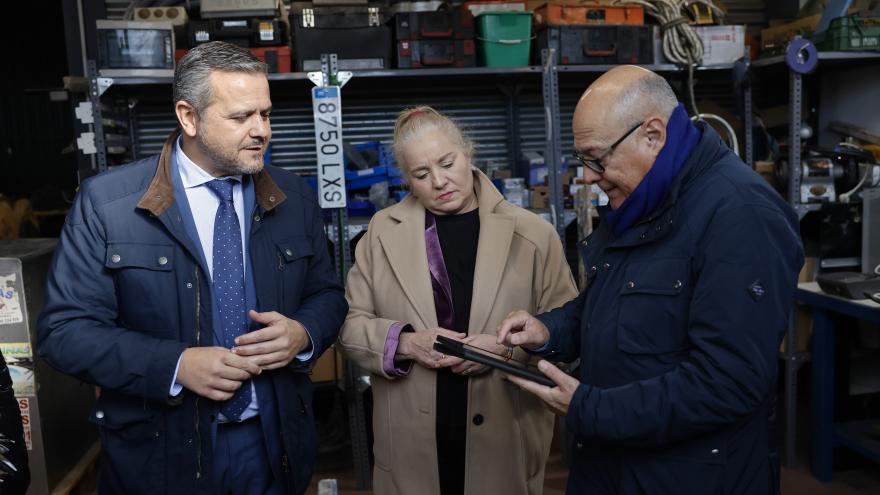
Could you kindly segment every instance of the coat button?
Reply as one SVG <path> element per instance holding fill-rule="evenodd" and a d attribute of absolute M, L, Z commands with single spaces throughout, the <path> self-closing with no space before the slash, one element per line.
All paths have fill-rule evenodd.
<path fill-rule="evenodd" d="M 158 258 L 158 264 L 162 266 L 166 265 L 168 262 L 168 258 L 163 256 Z"/>
<path fill-rule="evenodd" d="M 261 219 L 260 215 L 255 215 L 254 217 L 254 221 L 256 222 L 260 222 L 261 220 Z"/>
<path fill-rule="evenodd" d="M 581 442 L 577 442 L 576 445 L 577 449 L 581 449 L 583 448 L 583 444 Z"/>
<path fill-rule="evenodd" d="M 275 202 L 276 200 L 276 199 L 274 195 L 270 195 L 269 198 L 268 198 L 270 202 Z"/>
<path fill-rule="evenodd" d="M 482 424 L 484 421 L 484 417 L 480 414 L 476 414 L 473 418 L 472 420 L 473 424 L 478 426 Z"/>
<path fill-rule="evenodd" d="M 626 285 L 627 288 L 632 289 L 635 287 L 635 283 L 633 281 L 629 281 Z"/>
<path fill-rule="evenodd" d="M 682 287 L 682 283 L 680 280 L 676 280 L 673 285 L 674 290 L 675 289 L 678 289 Z"/>
<path fill-rule="evenodd" d="M 719 450 L 717 449 L 712 449 L 711 452 L 712 455 L 717 455 L 719 454 Z"/>
<path fill-rule="evenodd" d="M 186 287 L 187 289 L 191 289 L 193 288 L 193 284 L 191 283 L 186 283 Z"/>
<path fill-rule="evenodd" d="M 288 256 L 292 256 L 293 254 L 291 250 L 286 248 L 285 253 Z"/>
<path fill-rule="evenodd" d="M 596 272 L 597 270 L 597 266 L 593 265 L 590 269 L 592 272 Z"/>
<path fill-rule="evenodd" d="M 103 411 L 101 410 L 99 410 L 95 412 L 95 417 L 98 419 L 103 419 L 105 415 Z"/>
<path fill-rule="evenodd" d="M 611 265 L 608 263 L 604 263 L 603 266 L 604 270 L 608 271 L 609 269 L 610 271 Z"/>
<path fill-rule="evenodd" d="M 640 239 L 645 239 L 646 237 L 646 233 L 643 233 L 639 235 Z"/>
<path fill-rule="evenodd" d="M 115 254 L 111 256 L 111 261 L 114 263 L 119 263 L 121 260 L 121 256 L 117 254 Z"/>
<path fill-rule="evenodd" d="M 655 229 L 655 230 L 659 232 L 660 230 L 661 232 L 662 226 L 658 224 Z"/>

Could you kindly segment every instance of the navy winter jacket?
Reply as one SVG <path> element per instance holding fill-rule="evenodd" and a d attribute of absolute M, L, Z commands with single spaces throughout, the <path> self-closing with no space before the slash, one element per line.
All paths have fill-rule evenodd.
<path fill-rule="evenodd" d="M 215 493 L 211 478 L 212 426 L 218 404 L 185 390 L 179 397 L 168 396 L 179 355 L 188 347 L 213 345 L 211 278 L 200 262 L 201 247 L 186 232 L 180 198 L 175 198 L 171 162 L 176 133 L 168 139 L 161 155 L 123 166 L 85 181 L 67 218 L 48 279 L 46 302 L 38 324 L 38 352 L 52 367 L 102 388 L 90 420 L 100 427 L 102 443 L 101 492 L 136 494 L 177 493 L 182 494 Z M 298 175 L 267 165 L 263 171 L 247 179 L 254 181 L 255 204 L 249 214 L 248 251 L 255 281 L 258 311 L 276 311 L 305 325 L 312 338 L 315 361 L 335 340 L 348 307 L 330 261 L 321 212 L 313 192 Z M 280 430 L 265 433 L 281 440 L 281 452 L 269 456 L 274 468 L 286 470 L 287 493 L 304 493 L 313 468 L 316 445 L 308 364 L 297 369 L 295 361 L 289 367 L 263 373 L 257 380 L 261 420 L 271 417 Z M 263 377 L 269 377 L 273 393 L 259 394 Z"/>
<path fill-rule="evenodd" d="M 604 224 L 579 246 L 587 268 L 588 286 L 578 297 L 561 308 L 539 316 L 552 333 L 542 355 L 558 362 L 580 358 L 580 384 L 564 422 L 576 441 L 568 486 L 569 494 L 732 494 L 755 495 L 779 493 L 778 464 L 773 433 L 778 351 L 787 324 L 799 271 L 804 261 L 797 216 L 782 198 L 731 152 L 711 128 L 701 124 L 702 138 L 677 176 L 662 207 L 615 239 Z"/>

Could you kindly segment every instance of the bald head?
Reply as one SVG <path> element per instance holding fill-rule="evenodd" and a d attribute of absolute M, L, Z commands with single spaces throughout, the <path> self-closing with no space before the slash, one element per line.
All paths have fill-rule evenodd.
<path fill-rule="evenodd" d="M 618 130 L 634 125 L 651 117 L 657 116 L 667 121 L 678 103 L 676 96 L 665 79 L 651 71 L 637 66 L 627 65 L 616 67 L 599 77 L 582 95 L 575 110 L 573 121 L 573 128 L 592 129 L 611 129 Z"/>

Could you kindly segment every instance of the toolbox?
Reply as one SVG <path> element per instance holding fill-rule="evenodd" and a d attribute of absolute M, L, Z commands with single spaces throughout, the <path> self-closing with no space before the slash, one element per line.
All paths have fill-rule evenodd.
<path fill-rule="evenodd" d="M 404 40 L 397 43 L 397 67 L 402 68 L 445 67 L 476 67 L 476 56 L 474 40 L 418 40 L 412 41 Z"/>
<path fill-rule="evenodd" d="M 292 68 L 292 56 L 290 47 L 254 47 L 249 49 L 253 55 L 268 65 L 268 73 L 290 73 Z"/>
<path fill-rule="evenodd" d="M 827 30 L 814 36 L 813 39 L 818 49 L 825 51 L 880 51 L 880 17 L 863 17 L 855 15 L 836 18 L 832 20 Z"/>
<path fill-rule="evenodd" d="M 269 73 L 290 73 L 292 66 L 291 48 L 284 46 L 282 47 L 254 47 L 247 49 L 257 58 L 267 64 Z M 188 49 L 177 49 L 175 52 L 175 63 L 178 63 L 187 53 Z"/>
<path fill-rule="evenodd" d="M 644 25 L 644 10 L 643 6 L 631 5 L 613 6 L 593 4 L 570 5 L 553 3 L 547 3 L 535 9 L 533 21 L 536 29 L 546 26 L 573 26 L 596 25 Z"/>
<path fill-rule="evenodd" d="M 382 8 L 377 5 L 358 6 L 307 7 L 292 11 L 290 18 L 294 62 L 296 71 L 309 71 L 320 70 L 320 54 L 336 54 L 339 70 L 387 69 L 391 67 L 392 41 L 391 28 L 386 24 Z"/>
<path fill-rule="evenodd" d="M 616 25 L 614 26 L 572 26 L 550 27 L 542 29 L 537 35 L 537 50 L 555 47 L 557 55 L 556 62 L 563 65 L 628 64 L 654 64 L 652 33 L 652 26 L 638 26 Z"/>
<path fill-rule="evenodd" d="M 459 7 L 454 9 L 430 12 L 412 12 L 395 14 L 395 37 L 397 41 L 408 40 L 413 41 L 431 39 L 474 39 L 474 22 L 469 10 Z"/>

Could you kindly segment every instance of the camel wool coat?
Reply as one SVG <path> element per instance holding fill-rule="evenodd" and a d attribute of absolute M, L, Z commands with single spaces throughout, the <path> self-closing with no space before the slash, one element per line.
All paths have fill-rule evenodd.
<path fill-rule="evenodd" d="M 438 326 L 425 243 L 425 208 L 410 194 L 400 203 L 376 213 L 356 249 L 356 262 L 348 276 L 346 293 L 350 308 L 338 341 L 345 355 L 373 375 L 374 489 L 378 495 L 440 495 L 435 436 L 436 372 L 415 364 L 407 377 L 391 377 L 383 370 L 383 355 L 387 333 L 394 322 L 410 323 L 418 333 Z M 469 328 L 469 334 L 495 334 L 497 325 L 513 310 L 523 309 L 535 314 L 556 308 L 577 296 L 575 283 L 556 232 L 549 223 L 535 215 L 504 200 L 486 176 L 475 169 L 474 185 L 479 207 L 480 227 Z M 553 433 L 553 413 L 537 398 L 502 379 L 499 372 L 491 370 L 469 379 L 465 485 L 465 494 L 541 494 L 543 486 L 544 468 Z M 532 358 L 518 348 L 513 358 L 524 362 Z"/>

